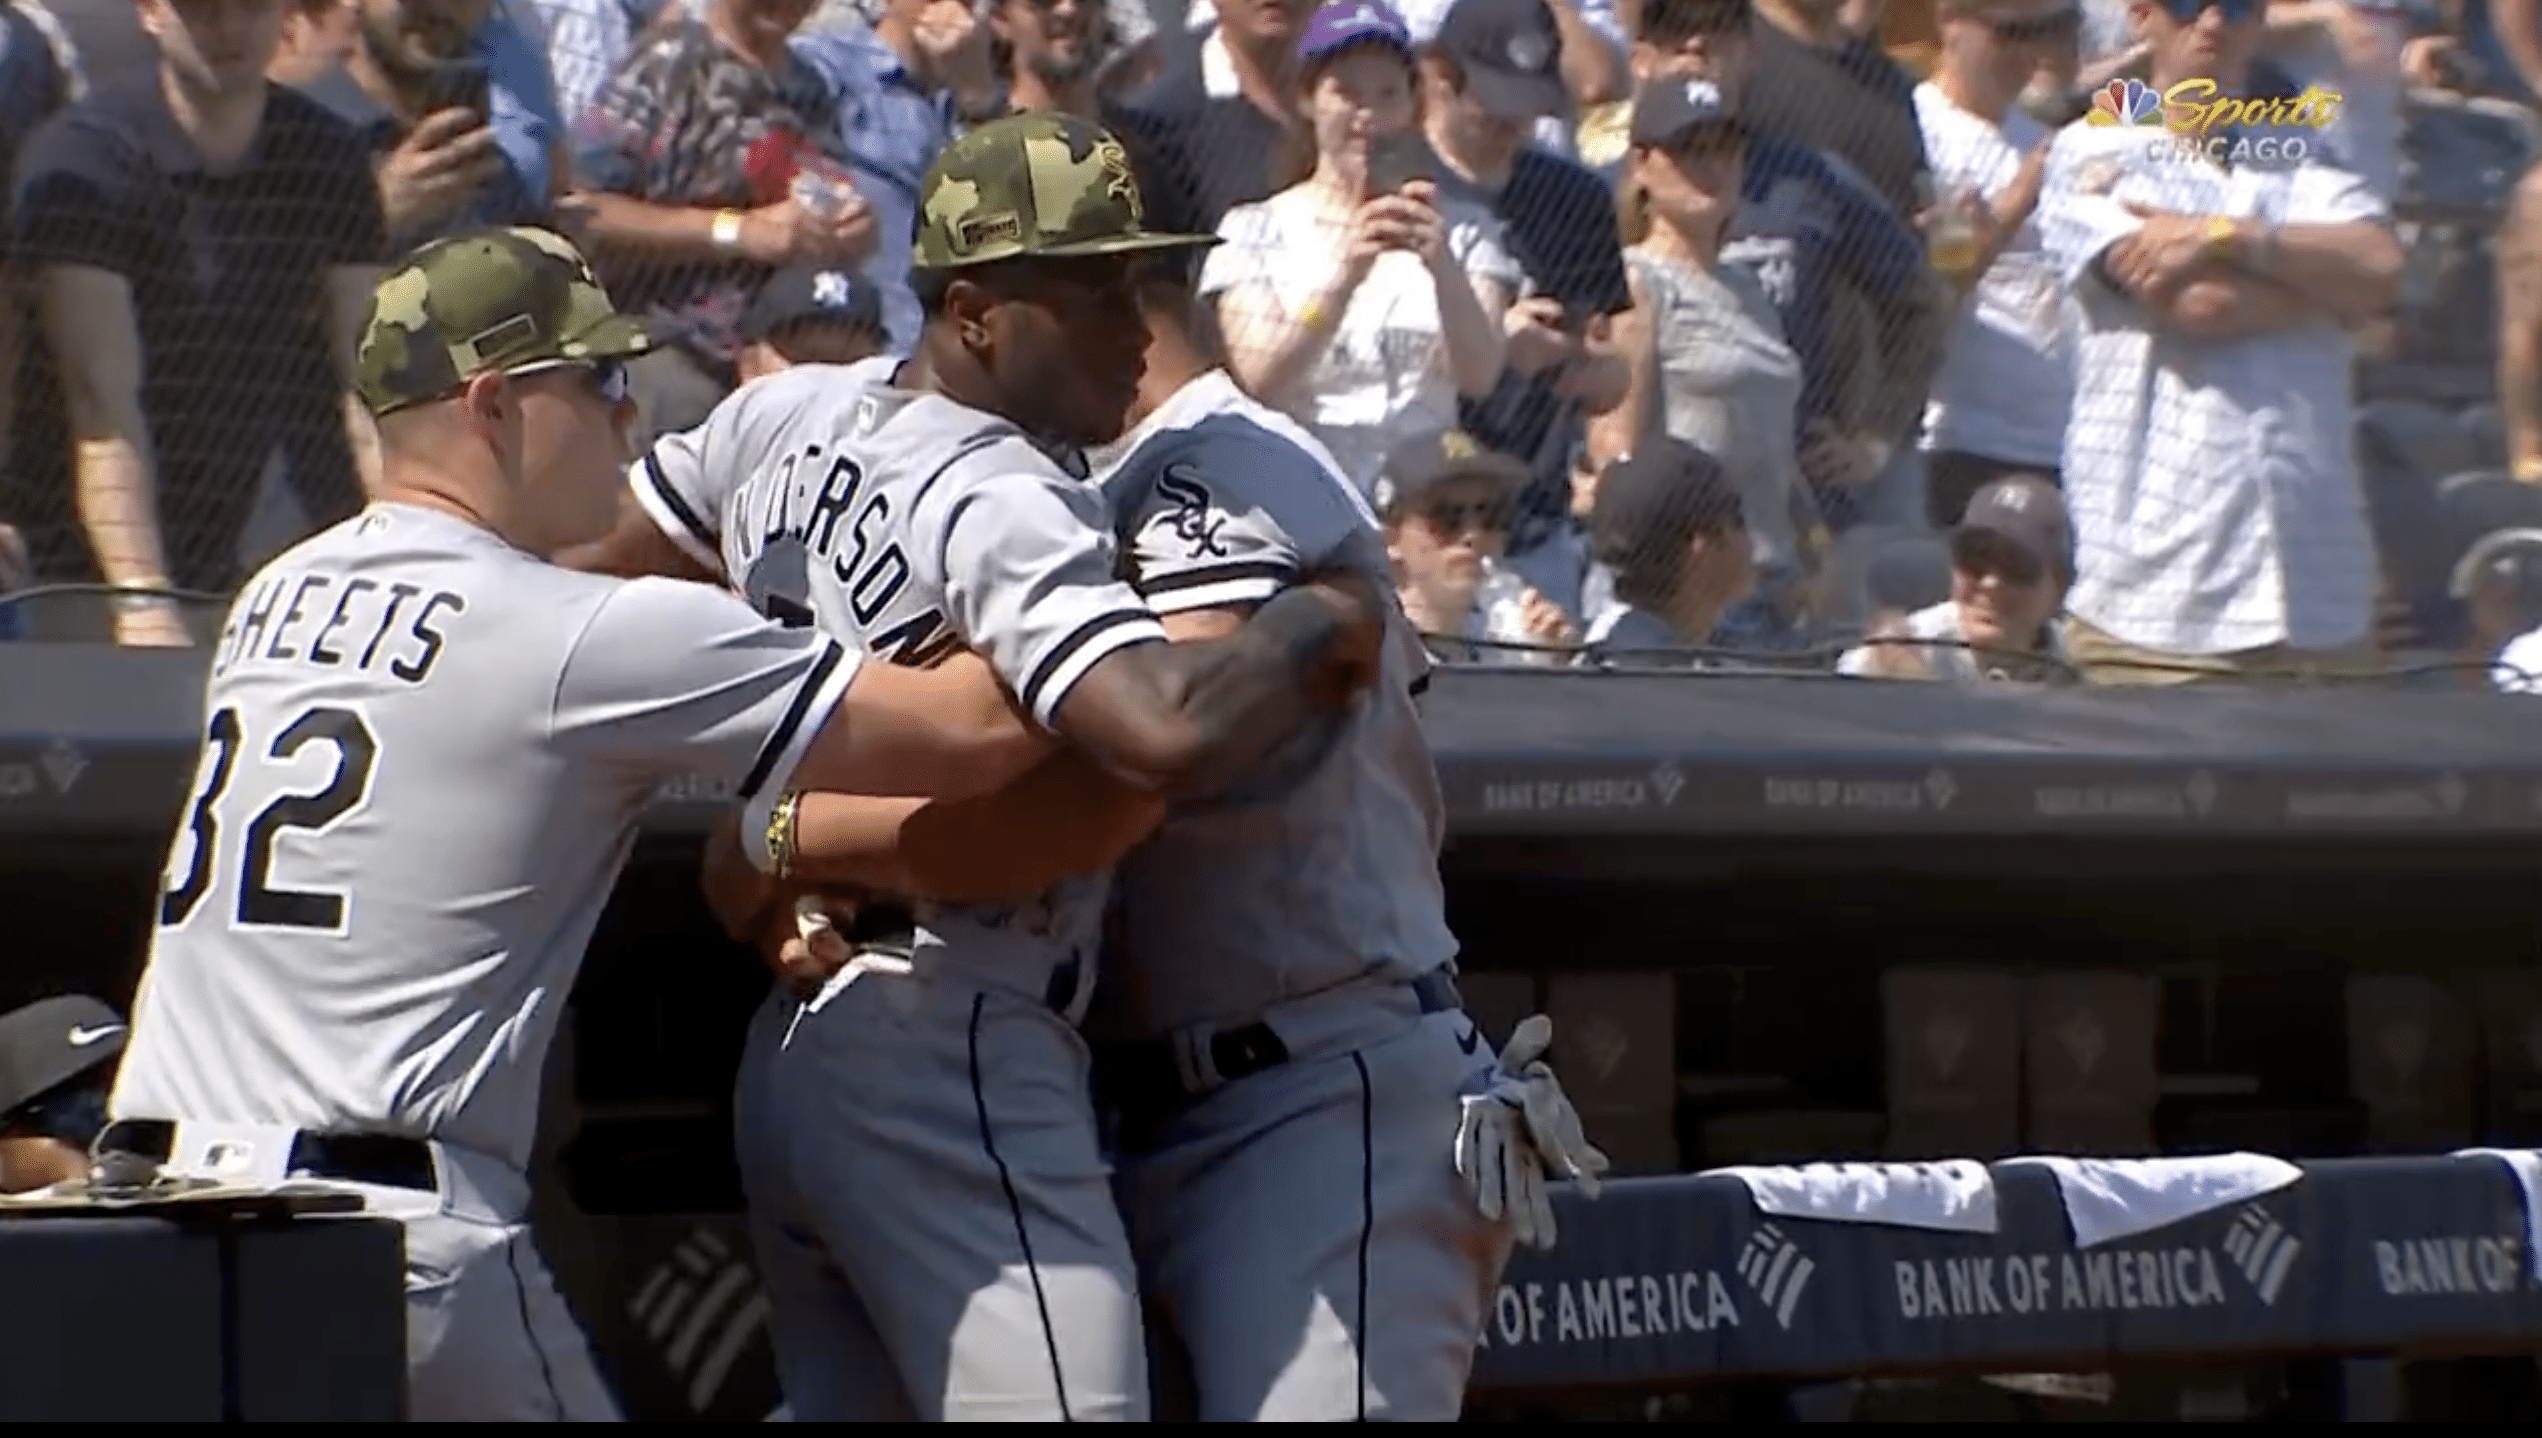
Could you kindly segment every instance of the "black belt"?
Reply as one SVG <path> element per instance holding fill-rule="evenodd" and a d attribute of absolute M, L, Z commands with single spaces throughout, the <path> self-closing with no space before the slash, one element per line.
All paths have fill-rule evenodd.
<path fill-rule="evenodd" d="M 430 1145 L 418 1139 L 374 1134 L 333 1134 L 303 1130 L 295 1136 L 285 1172 L 325 1180 L 431 1192 L 439 1189 L 437 1164 Z M 163 1120 L 126 1120 L 109 1124 L 96 1141 L 98 1151 L 125 1153 L 164 1165 L 172 1154 L 177 1124 Z"/>
<path fill-rule="evenodd" d="M 840 934 L 854 950 L 874 949 L 908 958 L 914 957 L 917 927 L 914 913 L 903 905 L 887 904 L 861 904 Z M 1081 957 L 1072 955 L 1049 974 L 1043 1001 L 1054 1011 L 1066 1014 L 1078 993 L 1084 969 Z"/>
<path fill-rule="evenodd" d="M 1154 1102 L 1161 1095 L 1186 1093 L 1176 1044 L 1170 1037 L 1104 1044 L 1096 1053 L 1097 1082 L 1106 1095 L 1125 1102 Z M 1212 1066 L 1221 1082 L 1232 1083 L 1287 1063 L 1293 1055 L 1267 1022 L 1258 1021 L 1213 1033 L 1207 1042 Z M 1424 1016 L 1462 1008 L 1462 1000 L 1452 972 L 1442 967 L 1424 973 L 1409 982 Z"/>

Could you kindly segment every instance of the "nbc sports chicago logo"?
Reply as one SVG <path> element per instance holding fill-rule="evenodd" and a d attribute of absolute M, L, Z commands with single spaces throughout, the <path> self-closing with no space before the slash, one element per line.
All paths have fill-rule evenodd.
<path fill-rule="evenodd" d="M 2114 79 L 2094 95 L 2085 121 L 2094 127 L 2147 129 L 2159 132 L 2147 142 L 2147 158 L 2157 162 L 2203 160 L 2222 164 L 2300 162 L 2310 156 L 2313 140 L 2307 132 L 2324 130 L 2337 121 L 2343 104 L 2339 92 L 2312 85 L 2293 96 L 2240 97 L 2223 94 L 2214 81 L 2201 78 L 2184 80 L 2159 93 L 2138 79 Z"/>

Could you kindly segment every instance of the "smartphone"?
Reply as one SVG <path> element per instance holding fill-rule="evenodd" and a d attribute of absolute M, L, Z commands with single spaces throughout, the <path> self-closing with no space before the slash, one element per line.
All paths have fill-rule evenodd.
<path fill-rule="evenodd" d="M 490 118 L 489 79 L 487 70 L 481 65 L 469 62 L 454 62 L 437 67 L 427 83 L 426 113 L 449 108 L 465 109 L 483 119 Z"/>
<path fill-rule="evenodd" d="M 1435 172 L 1426 139 L 1415 131 L 1397 131 L 1371 137 L 1368 155 L 1368 186 L 1371 193 L 1394 193 L 1411 181 L 1432 178 Z"/>

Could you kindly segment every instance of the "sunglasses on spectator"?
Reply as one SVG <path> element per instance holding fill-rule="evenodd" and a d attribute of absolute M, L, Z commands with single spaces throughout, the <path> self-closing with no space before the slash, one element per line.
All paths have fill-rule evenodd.
<path fill-rule="evenodd" d="M 2042 583 L 2046 577 L 2046 570 L 2033 555 L 2019 546 L 1987 532 L 1963 534 L 1953 547 L 1954 565 L 1962 571 L 1978 578 L 1991 577 L 2010 587 L 2027 588 Z"/>
<path fill-rule="evenodd" d="M 1507 527 L 1509 506 L 1499 501 L 1472 499 L 1443 501 L 1422 506 L 1418 511 L 1427 524 L 1443 535 L 1456 536 L 1471 533 L 1498 533 Z"/>
<path fill-rule="evenodd" d="M 2264 0 L 2158 0 L 2162 7 L 2173 19 L 2184 24 L 2194 22 L 2206 9 L 2218 9 L 2227 23 L 2238 24 L 2251 22 L 2257 18 Z"/>

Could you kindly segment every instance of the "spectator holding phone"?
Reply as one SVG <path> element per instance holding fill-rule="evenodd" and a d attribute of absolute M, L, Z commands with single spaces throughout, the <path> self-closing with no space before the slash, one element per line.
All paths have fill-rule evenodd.
<path fill-rule="evenodd" d="M 300 89 L 356 128 L 370 144 L 392 252 L 401 252 L 442 235 L 478 226 L 547 223 L 564 178 L 561 136 L 544 72 L 522 38 L 527 65 L 507 67 L 504 89 L 511 101 L 498 107 L 494 69 L 479 52 L 477 36 L 485 28 L 511 26 L 492 0 L 354 0 L 354 44 L 342 62 L 301 84 Z M 540 159 L 526 168 L 506 152 L 525 149 Z M 526 76 L 529 95 L 513 93 Z M 533 115 L 548 117 L 531 132 Z M 506 129 L 515 131 L 510 147 L 504 143 Z"/>
<path fill-rule="evenodd" d="M 620 308 L 653 316 L 669 341 L 629 367 L 640 416 L 638 440 L 699 423 L 733 384 L 741 312 L 771 270 L 791 264 L 860 265 L 873 255 L 881 236 L 875 215 L 851 181 L 835 87 L 788 45 L 815 0 L 712 0 L 701 19 L 669 12 L 639 43 L 582 117 L 576 135 L 576 184 L 565 203 Z"/>
<path fill-rule="evenodd" d="M 1491 213 L 1441 195 L 1417 130 L 1416 68 L 1411 43 L 1399 17 L 1375 0 L 1350 0 L 1315 12 L 1299 40 L 1299 97 L 1310 127 L 1312 151 L 1290 167 L 1298 178 L 1266 200 L 1229 211 L 1204 265 L 1200 293 L 1215 303 L 1236 378 L 1263 402 L 1286 409 L 1316 433 L 1363 492 L 1372 487 L 1390 447 L 1416 432 L 1454 428 L 1457 399 L 1488 395 L 1504 367 L 1503 317 L 1520 278 Z"/>

